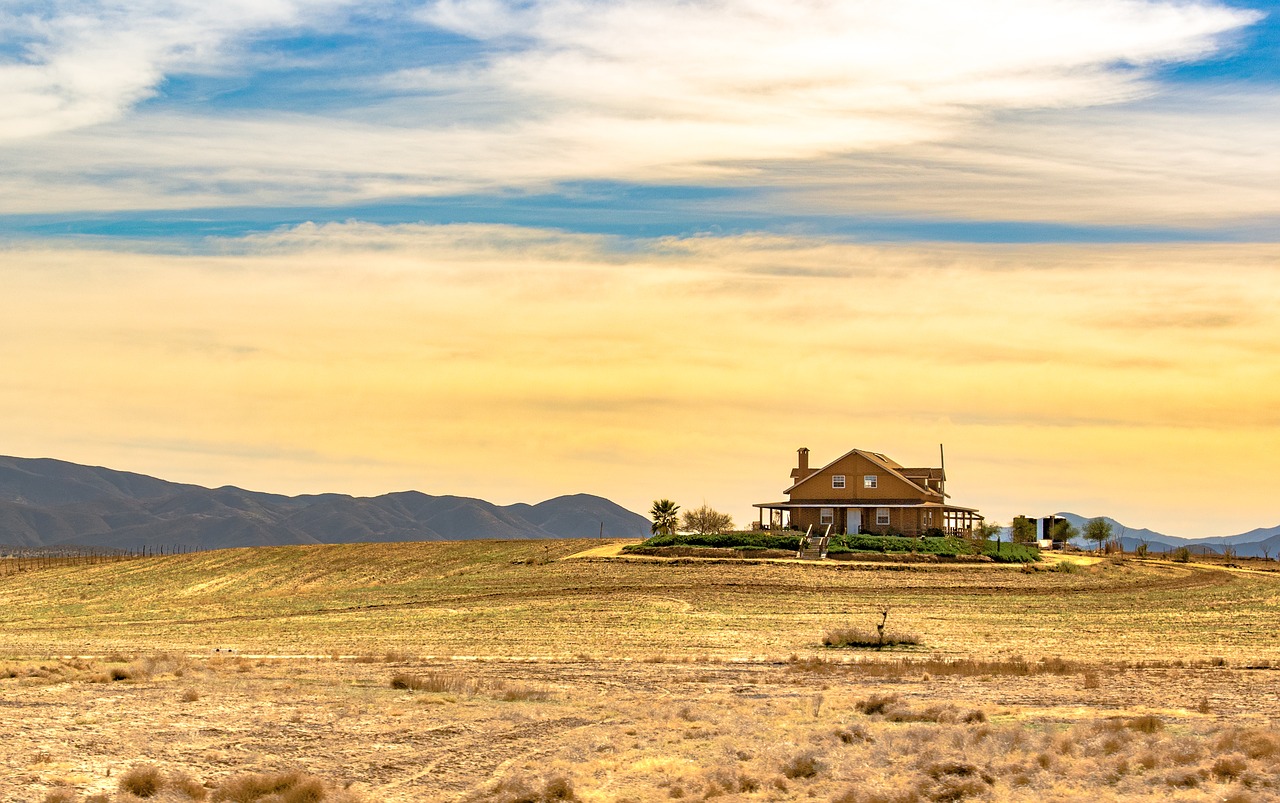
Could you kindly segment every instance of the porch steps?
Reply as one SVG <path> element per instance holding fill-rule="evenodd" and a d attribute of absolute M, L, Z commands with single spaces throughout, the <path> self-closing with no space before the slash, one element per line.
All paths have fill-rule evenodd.
<path fill-rule="evenodd" d="M 798 554 L 798 558 L 804 560 L 821 560 L 825 558 L 830 538 L 823 536 L 809 539 L 807 547 Z"/>

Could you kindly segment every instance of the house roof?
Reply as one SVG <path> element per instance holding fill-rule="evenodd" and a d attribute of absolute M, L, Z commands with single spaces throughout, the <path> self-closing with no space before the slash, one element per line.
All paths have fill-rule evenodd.
<path fill-rule="evenodd" d="M 927 494 L 938 495 L 938 491 L 926 487 L 916 481 L 925 475 L 909 476 L 903 473 L 903 467 L 882 454 L 855 448 L 798 480 L 783 492 L 789 494 L 800 485 L 809 479 L 854 454 L 858 454 L 879 465 L 891 474 L 895 475 L 912 486 Z"/>
<path fill-rule="evenodd" d="M 940 468 L 935 468 L 922 467 L 918 468 L 899 468 L 898 471 L 903 475 L 910 478 L 938 479 L 945 480 L 945 472 Z"/>

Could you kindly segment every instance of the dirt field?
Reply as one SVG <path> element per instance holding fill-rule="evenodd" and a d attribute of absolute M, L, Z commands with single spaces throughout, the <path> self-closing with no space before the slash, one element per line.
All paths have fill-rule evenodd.
<path fill-rule="evenodd" d="M 488 542 L 279 548 L 205 553 L 98 566 L 50 568 L 0 578 L 0 800 L 130 800 L 117 790 L 122 775 L 139 763 L 187 773 L 221 796 L 235 774 L 303 770 L 365 801 L 516 800 L 641 801 L 703 798 L 838 801 L 1167 799 L 1280 800 L 1280 671 L 1280 645 L 1275 637 L 1280 576 L 1263 563 L 1243 568 L 1130 560 L 1097 562 L 1070 573 L 999 566 L 622 560 L 583 542 Z M 870 628 L 887 605 L 890 629 L 916 634 L 921 646 L 892 652 L 828 650 L 820 645 L 826 630 L 847 625 Z M 152 799 L 193 799 L 172 789 Z"/>

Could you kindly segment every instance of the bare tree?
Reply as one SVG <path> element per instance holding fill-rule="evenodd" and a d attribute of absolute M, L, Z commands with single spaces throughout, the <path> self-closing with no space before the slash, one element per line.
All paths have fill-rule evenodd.
<path fill-rule="evenodd" d="M 718 512 L 704 504 L 700 508 L 685 511 L 681 518 L 681 529 L 699 534 L 716 534 L 728 532 L 733 528 L 733 521 L 731 516 Z"/>

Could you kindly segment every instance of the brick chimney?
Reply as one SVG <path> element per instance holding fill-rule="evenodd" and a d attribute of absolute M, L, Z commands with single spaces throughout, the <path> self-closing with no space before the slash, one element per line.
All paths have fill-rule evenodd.
<path fill-rule="evenodd" d="M 805 477 L 810 473 L 809 464 L 809 449 L 804 447 L 798 448 L 798 467 L 791 472 L 791 478 L 798 479 Z"/>

